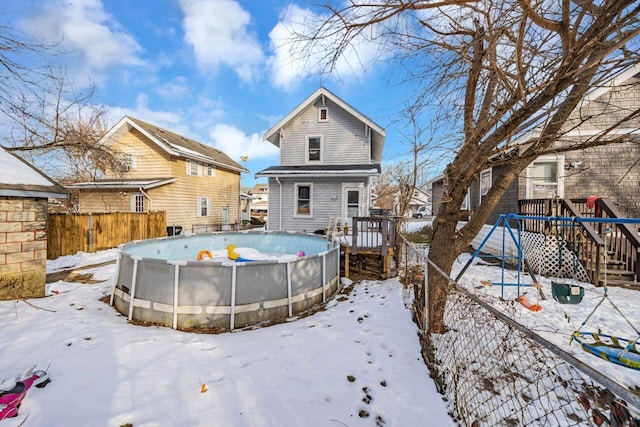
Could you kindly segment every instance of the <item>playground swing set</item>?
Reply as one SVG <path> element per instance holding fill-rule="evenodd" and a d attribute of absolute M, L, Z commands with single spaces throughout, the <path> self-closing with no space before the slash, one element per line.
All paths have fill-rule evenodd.
<path fill-rule="evenodd" d="M 517 287 L 517 301 L 526 308 L 535 312 L 542 311 L 542 306 L 532 302 L 527 298 L 525 293 L 521 294 L 520 288 L 534 287 L 538 289 L 541 298 L 546 299 L 534 273 L 531 268 L 522 248 L 522 220 L 542 220 L 554 223 L 557 231 L 562 226 L 575 227 L 578 222 L 596 222 L 640 224 L 640 218 L 629 219 L 525 216 L 514 214 L 501 215 L 455 279 L 455 283 L 462 277 L 475 258 L 491 257 L 501 259 L 501 281 L 489 284 L 501 286 L 501 296 L 504 300 L 504 287 Z M 638 347 L 640 340 L 640 332 L 609 297 L 606 272 L 605 268 L 604 283 L 604 295 L 580 326 L 571 336 L 570 343 L 576 342 L 581 346 L 582 350 L 615 364 L 640 371 L 640 354 Z M 637 334 L 634 340 L 603 333 L 599 330 L 595 332 L 581 331 L 593 315 L 607 300 L 613 308 Z M 570 281 L 553 280 L 551 283 L 554 300 L 561 304 L 580 304 L 585 296 L 585 288 L 575 283 L 578 259 L 572 255 L 573 274 Z M 502 246 L 500 256 L 483 254 L 482 249 L 500 225 L 502 229 Z M 505 282 L 505 269 L 509 258 L 516 258 L 517 270 L 516 283 Z M 558 240 L 558 266 L 563 267 L 563 254 L 567 241 Z M 507 240 L 509 236 L 516 249 L 516 255 L 507 254 Z M 533 283 L 523 283 L 523 267 L 528 271 Z M 605 265 L 607 261 L 607 239 L 605 233 Z M 511 221 L 515 221 L 516 234 L 511 226 Z"/>

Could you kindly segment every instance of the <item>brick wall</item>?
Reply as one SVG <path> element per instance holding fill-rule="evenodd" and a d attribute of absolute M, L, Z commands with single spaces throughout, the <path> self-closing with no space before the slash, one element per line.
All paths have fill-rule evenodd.
<path fill-rule="evenodd" d="M 47 212 L 47 198 L 20 198 L 0 197 L 0 299 L 12 299 L 18 297 L 33 297 L 44 296 L 46 273 L 47 234 L 46 230 Z"/>

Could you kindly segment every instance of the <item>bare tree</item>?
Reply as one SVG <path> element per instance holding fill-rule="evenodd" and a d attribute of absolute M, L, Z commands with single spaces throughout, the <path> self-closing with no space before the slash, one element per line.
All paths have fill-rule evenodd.
<path fill-rule="evenodd" d="M 637 62 L 640 30 L 639 14 L 640 5 L 637 1 L 621 0 L 544 2 L 535 0 L 465 1 L 386 0 L 378 2 L 349 2 L 343 7 L 333 6 L 344 3 L 336 1 L 321 6 L 329 13 L 320 24 L 310 28 L 310 32 L 297 35 L 297 46 L 331 41 L 333 48 L 324 58 L 329 69 L 348 47 L 365 41 L 384 44 L 386 54 L 393 52 L 409 71 L 407 81 L 417 84 L 415 105 L 422 107 L 438 104 L 442 108 L 450 109 L 452 123 L 458 130 L 458 137 L 450 142 L 457 152 L 443 174 L 447 189 L 447 203 L 442 204 L 433 225 L 434 231 L 430 259 L 448 274 L 454 261 L 477 234 L 510 184 L 533 160 L 545 153 L 600 145 L 619 140 L 620 136 L 612 136 L 616 127 L 638 117 L 638 110 L 631 111 L 617 123 L 595 136 L 560 148 L 553 145 L 574 123 L 569 119 L 588 92 Z M 510 158 L 475 212 L 460 211 L 460 207 L 471 184 L 495 157 L 510 150 L 512 145 L 535 127 L 535 137 L 519 150 L 517 156 Z M 443 313 L 449 287 L 446 280 L 433 270 L 429 273 L 429 331 L 444 332 Z M 469 219 L 464 227 L 457 229 L 458 220 Z"/>
<path fill-rule="evenodd" d="M 11 28 L 0 26 L 0 125 L 3 130 L 0 141 L 4 148 L 26 158 L 40 168 L 63 182 L 74 182 L 98 178 L 107 166 L 116 169 L 119 162 L 117 155 L 106 147 L 97 143 L 107 128 L 105 109 L 92 104 L 94 87 L 77 92 L 69 82 L 64 69 L 52 67 L 56 57 L 63 54 L 53 45 L 37 44 L 23 41 L 26 37 Z"/>

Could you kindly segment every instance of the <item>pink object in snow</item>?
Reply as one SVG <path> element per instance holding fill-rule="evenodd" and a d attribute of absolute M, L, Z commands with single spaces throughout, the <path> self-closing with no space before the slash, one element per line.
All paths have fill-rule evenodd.
<path fill-rule="evenodd" d="M 35 365 L 30 367 L 20 376 L 0 384 L 0 420 L 17 416 L 20 405 L 28 390 L 33 386 L 40 388 L 45 387 L 50 381 L 47 372 L 39 370 L 34 372 Z"/>

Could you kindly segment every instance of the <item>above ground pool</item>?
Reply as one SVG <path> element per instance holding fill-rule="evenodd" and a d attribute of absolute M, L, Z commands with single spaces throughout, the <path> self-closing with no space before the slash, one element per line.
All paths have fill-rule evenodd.
<path fill-rule="evenodd" d="M 339 280 L 339 245 L 328 242 L 321 236 L 281 232 L 255 232 L 251 231 L 199 234 L 138 241 L 120 245 L 116 281 L 110 303 L 130 320 L 168 326 L 175 329 L 192 330 L 207 328 L 213 330 L 231 330 L 274 321 L 294 316 L 324 302 L 337 292 Z"/>

